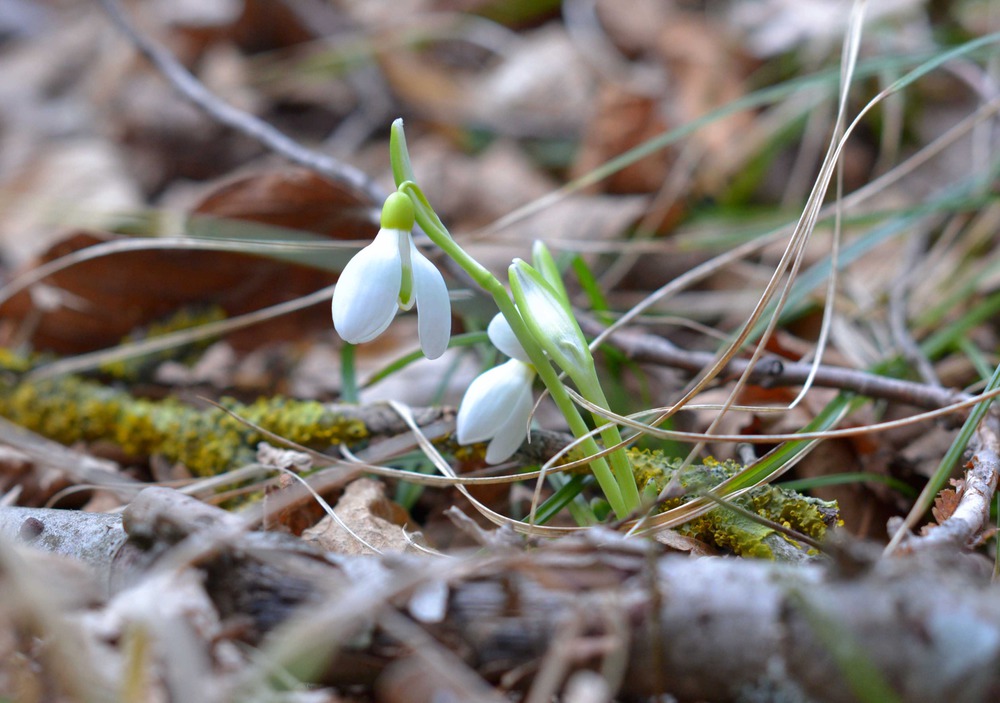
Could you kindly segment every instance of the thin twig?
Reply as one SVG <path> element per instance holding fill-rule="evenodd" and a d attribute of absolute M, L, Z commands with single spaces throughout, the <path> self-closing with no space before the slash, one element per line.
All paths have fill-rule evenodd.
<path fill-rule="evenodd" d="M 904 403 L 926 409 L 937 409 L 973 397 L 960 391 L 882 376 L 854 369 L 820 365 L 814 380 L 815 386 L 851 391 L 868 397 Z M 665 366 L 698 373 L 715 359 L 715 354 L 705 351 L 692 351 L 681 349 L 662 337 L 632 329 L 617 330 L 606 342 L 617 348 L 633 360 Z M 775 357 L 765 357 L 754 366 L 749 375 L 750 382 L 767 387 L 802 385 L 809 376 L 811 364 L 791 362 Z M 721 371 L 723 375 L 738 376 L 746 371 L 749 361 L 745 359 L 734 359 Z M 588 334 L 597 334 L 604 329 L 592 320 L 581 319 L 581 325 Z"/>
<path fill-rule="evenodd" d="M 130 20 L 118 0 L 98 0 L 108 16 L 130 42 L 149 60 L 176 91 L 201 109 L 214 120 L 258 141 L 265 147 L 295 163 L 347 185 L 364 194 L 375 203 L 381 203 L 387 194 L 375 181 L 362 171 L 327 155 L 304 147 L 266 122 L 221 100 L 180 63 L 174 56 L 142 34 Z"/>

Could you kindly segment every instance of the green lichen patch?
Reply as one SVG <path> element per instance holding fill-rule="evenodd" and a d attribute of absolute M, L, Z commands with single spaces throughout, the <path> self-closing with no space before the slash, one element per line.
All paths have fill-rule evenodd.
<path fill-rule="evenodd" d="M 659 494 L 672 481 L 673 493 L 680 494 L 658 505 L 659 512 L 671 509 L 689 501 L 740 472 L 745 467 L 733 461 L 722 462 L 709 458 L 681 469 L 681 460 L 667 457 L 656 451 L 630 450 L 629 456 L 638 483 L 652 493 Z M 822 540 L 829 528 L 842 524 L 836 501 L 826 501 L 772 485 L 763 485 L 735 499 L 733 503 L 760 516 L 817 540 Z M 684 525 L 679 531 L 718 548 L 741 556 L 773 558 L 774 554 L 767 540 L 776 530 L 721 506 Z"/>
<path fill-rule="evenodd" d="M 172 462 L 182 463 L 198 476 L 214 475 L 253 460 L 256 445 L 264 436 L 218 407 L 198 408 L 171 398 L 156 400 L 134 397 L 124 390 L 74 376 L 69 376 L 32 383 L 24 382 L 0 387 L 0 415 L 39 434 L 63 443 L 111 441 L 127 454 L 136 457 L 161 456 Z M 353 443 L 365 438 L 368 432 L 360 420 L 343 417 L 317 402 L 274 397 L 260 399 L 248 405 L 226 398 L 222 404 L 241 418 L 292 441 L 322 449 L 342 442 Z"/>

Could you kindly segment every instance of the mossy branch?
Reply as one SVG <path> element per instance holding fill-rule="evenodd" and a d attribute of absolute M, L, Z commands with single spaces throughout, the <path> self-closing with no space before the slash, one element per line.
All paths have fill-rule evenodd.
<path fill-rule="evenodd" d="M 222 403 L 233 415 L 218 407 L 198 407 L 174 398 L 153 399 L 134 396 L 124 388 L 77 376 L 65 376 L 46 380 L 0 383 L 0 415 L 26 428 L 63 444 L 111 442 L 129 456 L 143 458 L 155 455 L 186 466 L 195 476 L 214 476 L 255 460 L 256 444 L 266 438 L 240 418 L 295 443 L 323 450 L 339 444 L 357 445 L 373 437 L 406 433 L 406 426 L 387 408 L 376 406 L 347 406 L 278 397 L 262 398 L 248 404 L 225 398 Z M 722 506 L 685 525 L 679 532 L 701 541 L 712 548 L 745 556 L 800 559 L 809 551 L 769 528 Z M 632 449 L 627 455 L 638 484 L 660 492 L 671 481 L 681 489 L 660 507 L 666 510 L 693 498 L 741 470 L 740 464 L 708 461 L 679 470 L 680 461 L 659 453 Z M 821 539 L 829 527 L 839 522 L 836 505 L 773 486 L 763 486 L 734 501 L 741 507 L 815 539 Z M 537 433 L 518 458 L 524 463 L 542 463 L 572 439 L 554 433 Z M 464 463 L 475 463 L 485 450 L 485 446 L 460 447 L 446 436 L 441 450 L 458 456 Z M 440 419 L 447 410 L 427 409 L 419 417 L 420 425 Z M 11 356 L 3 366 L 16 367 Z"/>

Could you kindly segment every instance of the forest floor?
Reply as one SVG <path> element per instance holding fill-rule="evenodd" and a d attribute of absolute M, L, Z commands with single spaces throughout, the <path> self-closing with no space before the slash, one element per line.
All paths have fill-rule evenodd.
<path fill-rule="evenodd" d="M 1000 178 L 1000 10 L 980 0 L 947 3 L 775 0 L 709 3 L 650 0 L 411 0 L 390 3 L 305 0 L 0 0 L 0 702 L 125 701 L 804 701 L 983 701 L 1000 699 L 999 537 L 1000 418 L 989 404 L 1000 391 Z M 382 204 L 395 189 L 416 212 L 412 251 L 405 245 L 385 328 L 350 345 L 336 332 L 329 308 L 342 271 L 387 225 Z M 350 280 L 356 325 L 380 326 L 373 294 L 384 282 L 371 267 Z M 441 273 L 451 309 L 434 317 L 425 282 Z M 490 323 L 500 306 L 517 338 L 513 353 Z M 432 329 L 451 332 L 448 350 L 424 356 Z M 525 384 L 491 369 L 509 353 Z M 468 431 L 475 396 L 488 433 Z M 502 427 L 522 446 L 500 451 Z M 412 282 L 417 306 L 401 304 Z"/>

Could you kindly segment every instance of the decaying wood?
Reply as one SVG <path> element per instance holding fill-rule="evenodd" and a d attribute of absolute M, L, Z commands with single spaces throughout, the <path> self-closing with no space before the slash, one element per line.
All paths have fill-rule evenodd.
<path fill-rule="evenodd" d="M 289 536 L 247 532 L 237 518 L 166 489 L 152 488 L 141 493 L 125 511 L 124 532 L 130 538 L 122 545 L 113 517 L 75 513 L 72 520 L 101 527 L 78 528 L 82 549 L 93 555 L 101 528 L 120 552 L 108 567 L 116 584 L 126 591 L 148 574 L 192 570 L 203 574 L 205 589 L 224 621 L 264 652 L 264 660 L 289 667 L 318 650 L 328 652 L 330 664 L 315 675 L 327 682 L 388 686 L 380 677 L 393 662 L 412 659 L 416 640 L 426 636 L 488 681 L 523 690 L 555 672 L 565 680 L 577 668 L 600 671 L 622 697 L 641 698 L 665 691 L 682 700 L 719 700 L 780 694 L 791 700 L 854 701 L 844 668 L 866 661 L 901 698 L 908 701 L 980 701 L 1000 698 L 1000 594 L 974 556 L 933 552 L 882 560 L 852 557 L 822 565 L 793 566 L 724 558 L 691 558 L 662 554 L 656 544 L 598 530 L 526 550 L 513 548 L 458 558 L 403 555 L 352 558 L 322 553 Z M 65 511 L 0 510 L 0 532 L 9 539 L 25 531 L 56 532 Z M 120 559 L 127 548 L 149 557 Z M 35 539 L 31 543 L 44 549 L 53 543 Z"/>
<path fill-rule="evenodd" d="M 0 539 L 29 546 L 48 553 L 70 557 L 92 567 L 104 593 L 108 593 L 111 574 L 111 566 L 115 556 L 128 538 L 122 527 L 120 515 L 93 513 L 83 513 L 67 510 L 50 510 L 16 507 L 0 507 Z"/>

